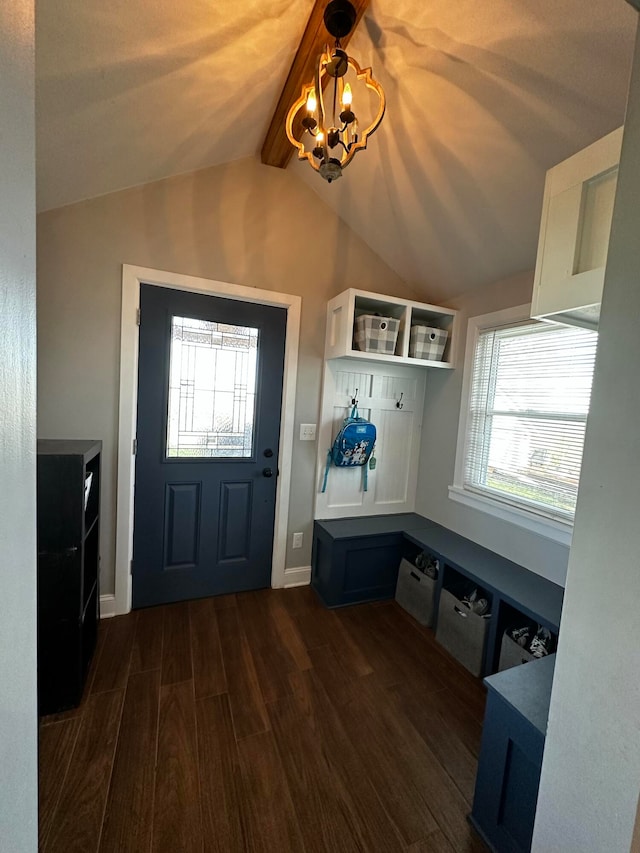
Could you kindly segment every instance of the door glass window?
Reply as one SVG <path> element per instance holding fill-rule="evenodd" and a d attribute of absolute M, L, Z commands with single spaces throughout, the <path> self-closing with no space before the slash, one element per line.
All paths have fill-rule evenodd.
<path fill-rule="evenodd" d="M 166 448 L 166 458 L 246 458 L 253 456 L 253 445 L 258 339 L 258 329 L 176 316 L 172 316 L 171 330 L 168 416 Z"/>

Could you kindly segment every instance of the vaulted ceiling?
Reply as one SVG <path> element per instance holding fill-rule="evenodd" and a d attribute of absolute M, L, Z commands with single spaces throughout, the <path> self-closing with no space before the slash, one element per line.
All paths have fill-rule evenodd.
<path fill-rule="evenodd" d="M 387 114 L 381 128 L 335 184 L 327 185 L 307 164 L 292 161 L 287 168 L 322 198 L 406 281 L 431 299 L 443 299 L 533 266 L 545 170 L 622 123 L 638 13 L 621 0 L 373 0 L 349 47 L 362 65 L 371 65 L 387 93 Z M 47 209 L 166 177 L 258 154 L 314 0 L 109 0 L 39 0 L 37 8 L 37 165 L 39 208 Z"/>

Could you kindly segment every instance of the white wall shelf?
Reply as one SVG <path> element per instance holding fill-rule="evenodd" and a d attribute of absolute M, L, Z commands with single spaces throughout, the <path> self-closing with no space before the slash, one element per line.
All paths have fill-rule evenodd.
<path fill-rule="evenodd" d="M 327 321 L 325 359 L 348 358 L 393 364 L 450 369 L 454 367 L 453 360 L 457 314 L 455 310 L 350 288 L 330 300 L 327 307 Z M 399 330 L 394 354 L 384 354 L 362 351 L 354 348 L 353 335 L 355 318 L 364 314 L 378 314 L 384 317 L 392 317 L 400 321 Z M 411 325 L 425 325 L 444 329 L 449 333 L 442 360 L 435 361 L 412 357 L 408 354 Z"/>
<path fill-rule="evenodd" d="M 616 187 L 623 128 L 619 128 L 551 169 L 547 172 L 532 301 L 531 316 L 538 319 L 547 319 L 597 330 Z"/>

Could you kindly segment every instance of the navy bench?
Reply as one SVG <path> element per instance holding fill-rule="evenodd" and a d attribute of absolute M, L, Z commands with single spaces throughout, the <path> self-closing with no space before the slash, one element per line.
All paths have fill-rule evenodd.
<path fill-rule="evenodd" d="M 456 574 L 469 579 L 484 588 L 491 598 L 491 616 L 482 675 L 488 675 L 497 669 L 501 637 L 506 626 L 521 615 L 549 628 L 556 636 L 559 629 L 564 591 L 562 587 L 418 514 L 404 514 L 315 521 L 314 528 L 311 585 L 323 603 L 330 608 L 394 597 L 399 563 L 403 556 L 410 557 L 423 550 L 436 557 L 441 567 L 436 588 L 436 614 L 441 587 Z"/>
<path fill-rule="evenodd" d="M 488 694 L 472 811 L 469 820 L 492 850 L 513 853 L 529 853 L 532 839 L 555 663 L 555 654 L 496 674 L 485 679 Z"/>

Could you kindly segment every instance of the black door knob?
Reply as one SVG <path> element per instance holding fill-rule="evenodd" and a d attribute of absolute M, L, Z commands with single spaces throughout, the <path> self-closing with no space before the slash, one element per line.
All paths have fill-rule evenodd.
<path fill-rule="evenodd" d="M 267 467 L 263 469 L 263 476 L 269 478 L 273 476 L 273 471 L 271 468 Z"/>
<path fill-rule="evenodd" d="M 271 458 L 273 455 L 273 450 L 269 448 L 266 448 L 264 452 L 264 456 L 267 458 Z"/>

